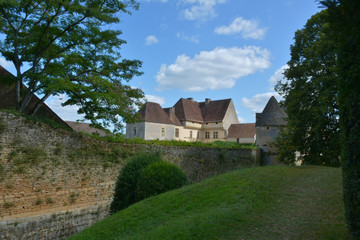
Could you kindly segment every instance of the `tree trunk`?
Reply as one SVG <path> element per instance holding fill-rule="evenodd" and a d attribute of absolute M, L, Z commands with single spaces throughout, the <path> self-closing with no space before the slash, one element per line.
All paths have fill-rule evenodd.
<path fill-rule="evenodd" d="M 44 103 L 47 98 L 51 96 L 52 92 L 48 92 L 50 93 L 47 93 L 44 97 L 40 99 L 38 103 L 36 105 L 31 115 L 31 116 L 35 116 L 38 111 L 40 108 Z"/>

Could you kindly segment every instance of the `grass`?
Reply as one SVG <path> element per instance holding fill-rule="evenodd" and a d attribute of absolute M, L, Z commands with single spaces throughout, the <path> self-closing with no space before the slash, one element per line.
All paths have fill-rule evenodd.
<path fill-rule="evenodd" d="M 95 135 L 91 136 L 97 139 L 109 142 L 123 143 L 134 144 L 160 145 L 167 146 L 184 146 L 195 147 L 214 148 L 218 148 L 237 149 L 241 148 L 252 149 L 258 149 L 254 144 L 243 144 L 235 142 L 223 141 L 217 141 L 205 143 L 199 141 L 191 142 L 176 140 L 146 140 L 138 138 L 127 139 L 121 134 L 113 134 L 115 135 L 99 136 Z"/>
<path fill-rule="evenodd" d="M 204 239 L 295 239 L 347 239 L 347 234 L 342 197 L 341 170 L 337 168 L 307 166 L 305 167 L 263 167 L 244 169 L 212 178 L 197 184 L 191 185 L 150 198 L 135 204 L 113 215 L 72 237 L 69 239 Z"/>

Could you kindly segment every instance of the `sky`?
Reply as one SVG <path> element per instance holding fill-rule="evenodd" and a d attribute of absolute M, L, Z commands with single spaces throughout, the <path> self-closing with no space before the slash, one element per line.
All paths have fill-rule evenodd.
<path fill-rule="evenodd" d="M 122 46 L 121 53 L 122 57 L 128 59 L 137 59 L 143 62 L 141 70 L 145 74 L 135 78 L 128 83 L 132 86 L 143 90 L 148 101 L 159 103 L 163 107 L 171 107 L 181 98 L 192 98 L 196 101 L 204 101 L 206 97 L 215 100 L 232 98 L 240 123 L 255 123 L 255 113 L 261 112 L 271 96 L 281 100 L 280 96 L 274 91 L 274 84 L 283 78 L 282 74 L 290 57 L 290 46 L 293 42 L 295 31 L 302 28 L 310 17 L 321 10 L 318 3 L 314 0 L 253 0 L 249 1 L 239 0 L 140 0 L 140 7 L 138 11 L 132 10 L 132 15 L 120 14 L 120 23 L 110 27 L 123 31 L 121 38 L 128 43 Z M 59 105 L 67 96 L 50 97 L 46 103 L 61 117 L 66 120 L 75 120 L 82 118 L 76 114 L 76 106 L 63 108 Z M 0 64 L 11 71 L 11 66 L 0 57 Z"/>

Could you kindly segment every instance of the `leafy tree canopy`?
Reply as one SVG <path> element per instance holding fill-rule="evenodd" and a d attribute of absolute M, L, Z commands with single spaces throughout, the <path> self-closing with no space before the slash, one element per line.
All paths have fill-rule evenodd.
<path fill-rule="evenodd" d="M 289 160 L 289 156 L 294 156 L 294 151 L 299 151 L 301 154 L 305 163 L 322 164 L 335 166 L 339 165 L 339 123 L 338 104 L 337 100 L 338 94 L 337 90 L 336 57 L 334 42 L 329 35 L 328 13 L 325 9 L 310 18 L 307 22 L 303 29 L 297 31 L 294 38 L 295 42 L 291 47 L 291 59 L 288 63 L 289 68 L 284 72 L 287 82 L 278 82 L 276 89 L 284 98 L 283 104 L 288 115 L 288 124 L 287 128 L 283 130 L 280 136 L 278 144 L 282 160 L 286 158 Z"/>
<path fill-rule="evenodd" d="M 1 0 L 0 5 L 0 34 L 4 34 L 5 38 L 0 41 L 0 52 L 6 59 L 14 64 L 16 71 L 16 85 L 18 110 L 22 113 L 26 109 L 34 93 L 42 97 L 39 103 L 32 111 L 33 115 L 50 95 L 65 94 L 69 97 L 62 105 L 76 105 L 80 107 L 78 113 L 84 114 L 86 119 L 91 120 L 93 124 L 100 124 L 107 127 L 112 122 L 117 130 L 121 127 L 119 116 L 126 122 L 135 120 L 136 107 L 141 105 L 140 99 L 143 98 L 143 92 L 138 89 L 134 89 L 124 83 L 129 82 L 133 77 L 143 74 L 138 70 L 142 63 L 138 60 L 123 59 L 120 54 L 120 46 L 126 42 L 118 37 L 123 33 L 118 30 L 113 30 L 114 24 L 119 23 L 119 13 L 130 14 L 129 8 L 137 10 L 139 6 L 135 0 Z M 28 86 L 27 90 L 22 89 L 22 84 Z"/>
<path fill-rule="evenodd" d="M 359 13 L 360 7 L 360 0 L 325 0 L 320 2 L 328 7 L 330 15 L 329 21 L 330 23 L 331 35 L 336 42 L 338 83 L 339 93 L 340 124 L 341 140 L 341 150 L 343 177 L 344 200 L 346 217 L 350 235 L 350 239 L 360 239 L 360 110 L 360 70 L 359 66 L 360 58 L 360 33 L 359 29 L 360 23 L 360 17 Z"/>

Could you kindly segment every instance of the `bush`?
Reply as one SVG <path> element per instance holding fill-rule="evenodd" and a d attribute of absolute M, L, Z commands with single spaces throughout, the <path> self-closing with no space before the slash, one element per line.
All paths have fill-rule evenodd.
<path fill-rule="evenodd" d="M 159 153 L 140 153 L 132 158 L 120 171 L 116 184 L 115 189 L 114 197 L 112 202 L 110 206 L 110 213 L 112 214 L 123 209 L 136 202 L 135 197 L 136 186 L 138 181 L 138 177 L 140 176 L 142 170 L 148 167 L 151 163 L 162 161 L 161 157 Z"/>
<path fill-rule="evenodd" d="M 139 201 L 143 199 L 163 193 L 167 191 L 179 188 L 183 186 L 189 182 L 184 172 L 178 167 L 170 163 L 166 162 L 157 162 L 150 165 L 145 169 L 141 173 L 138 179 L 136 191 L 136 200 Z"/>

